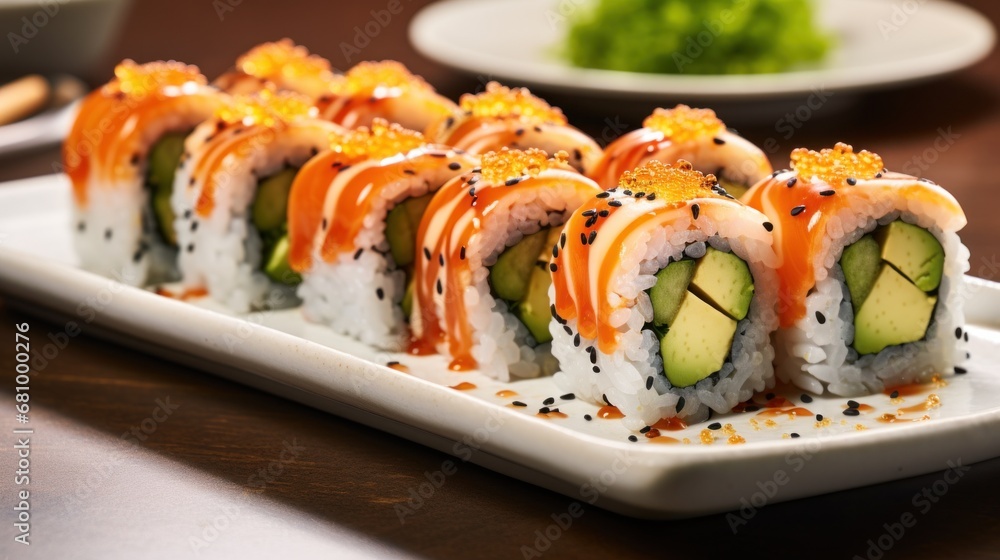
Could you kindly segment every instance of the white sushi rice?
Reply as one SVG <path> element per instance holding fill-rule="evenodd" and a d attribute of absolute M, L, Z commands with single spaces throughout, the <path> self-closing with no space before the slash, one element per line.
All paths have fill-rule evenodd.
<path fill-rule="evenodd" d="M 72 217 L 73 244 L 81 265 L 84 269 L 133 286 L 176 280 L 178 276 L 176 264 L 176 250 L 165 242 L 159 232 L 150 204 L 150 193 L 145 184 L 149 150 L 164 134 L 189 130 L 200 123 L 205 114 L 196 107 L 165 114 L 162 119 L 145 124 L 136 152 L 139 156 L 137 164 L 126 161 L 119 164 L 125 168 L 126 177 L 109 184 L 102 177 L 106 172 L 98 169 L 96 164 L 91 167 L 86 205 L 74 204 Z"/>
<path fill-rule="evenodd" d="M 969 253 L 955 232 L 944 232 L 927 217 L 905 210 L 906 201 L 885 201 L 871 208 L 856 202 L 858 207 L 843 210 L 829 222 L 824 247 L 813 264 L 817 280 L 815 287 L 807 297 L 805 317 L 790 328 L 781 330 L 776 337 L 775 345 L 778 358 L 777 378 L 819 395 L 826 389 L 837 396 L 855 396 L 882 391 L 885 387 L 927 381 L 934 375 L 949 372 L 965 355 L 965 342 L 954 336 L 955 329 L 964 325 L 962 276 L 969 268 Z M 839 261 L 844 248 L 879 227 L 898 219 L 925 228 L 937 238 L 945 252 L 944 268 L 937 304 L 924 339 L 913 343 L 889 347 L 878 353 L 860 357 L 851 346 L 854 338 L 854 313 Z M 816 313 L 821 313 L 826 321 L 820 324 Z"/>
<path fill-rule="evenodd" d="M 312 268 L 303 274 L 303 282 L 297 291 L 303 302 L 303 311 L 308 320 L 329 325 L 333 330 L 386 350 L 398 351 L 404 348 L 409 330 L 400 306 L 405 293 L 405 272 L 394 263 L 386 237 L 386 217 L 392 208 L 409 198 L 423 196 L 452 176 L 456 171 L 445 172 L 446 167 L 433 176 L 413 176 L 406 180 L 399 180 L 381 190 L 369 213 L 363 219 L 362 229 L 354 240 L 354 249 L 339 255 L 331 262 L 325 262 L 318 251 L 326 232 L 319 232 Z M 368 167 L 362 164 L 353 167 L 349 177 L 341 177 L 337 180 L 348 180 Z"/>
<path fill-rule="evenodd" d="M 761 228 L 760 222 L 727 221 L 716 223 L 704 214 L 697 221 L 698 230 L 690 230 L 691 218 L 681 218 L 669 226 L 648 231 L 630 251 L 623 262 L 607 297 L 616 302 L 625 301 L 625 305 L 611 316 L 611 324 L 622 333 L 618 349 L 611 355 L 596 351 L 596 340 L 583 338 L 576 344 L 577 323 L 575 319 L 562 324 L 554 322 L 549 327 L 553 336 L 552 351 L 561 365 L 554 379 L 560 388 L 593 403 L 610 402 L 623 413 L 625 426 L 636 431 L 663 418 L 678 416 L 692 422 L 704 421 L 712 412 L 727 413 L 738 403 L 749 399 L 754 393 L 773 386 L 773 350 L 769 337 L 777 327 L 777 280 L 774 254 L 768 242 L 745 235 L 745 227 Z M 721 251 L 730 251 L 747 263 L 754 279 L 755 291 L 747 317 L 738 323 L 729 358 L 720 371 L 689 387 L 673 387 L 664 375 L 657 336 L 643 326 L 653 320 L 653 307 L 646 290 L 656 284 L 655 274 L 671 261 L 685 255 L 694 258 L 705 255 L 706 243 Z M 653 384 L 646 389 L 650 376 Z"/>
<path fill-rule="evenodd" d="M 318 151 L 329 145 L 329 131 L 320 126 L 304 127 L 279 134 L 264 135 L 258 143 L 244 154 L 228 155 L 226 168 L 211 177 L 216 183 L 213 209 L 208 217 L 200 216 L 194 208 L 204 185 L 190 185 L 192 169 L 199 154 L 192 149 L 192 159 L 178 167 L 171 203 L 176 215 L 175 225 L 178 239 L 178 265 L 185 288 L 205 288 L 211 297 L 236 312 L 294 306 L 298 303 L 294 287 L 271 281 L 261 269 L 263 256 L 261 237 L 251 221 L 251 208 L 256 194 L 258 181 L 280 171 L 288 166 L 299 167 Z M 198 129 L 185 147 L 199 147 L 203 130 Z M 214 128 L 214 123 L 210 122 L 205 126 Z"/>

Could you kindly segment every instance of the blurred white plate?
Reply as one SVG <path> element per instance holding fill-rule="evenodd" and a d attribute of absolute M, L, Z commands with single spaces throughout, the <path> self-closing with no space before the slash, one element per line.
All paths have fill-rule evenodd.
<path fill-rule="evenodd" d="M 944 384 L 923 387 L 895 402 L 883 393 L 856 399 L 873 408 L 856 417 L 845 417 L 846 399 L 826 396 L 803 399 L 799 390 L 776 391 L 798 406 L 808 408 L 808 417 L 756 411 L 718 415 L 710 421 L 730 425 L 746 442 L 733 445 L 724 430 L 706 431 L 708 422 L 661 434 L 674 441 L 673 445 L 639 436 L 634 443 L 619 420 L 599 418 L 597 405 L 563 396 L 550 377 L 501 383 L 474 372 L 451 372 L 441 356 L 420 357 L 380 352 L 304 320 L 298 308 L 236 316 L 206 299 L 185 303 L 79 270 L 72 246 L 70 188 L 66 177 L 54 175 L 0 185 L 0 293 L 7 302 L 52 320 L 52 325 L 31 328 L 31 351 L 46 356 L 55 349 L 44 330 L 72 332 L 67 318 L 89 335 L 99 335 L 152 354 L 196 367 L 403 437 L 522 480 L 628 515 L 661 518 L 693 516 L 741 508 L 742 501 L 773 503 L 927 473 L 996 457 L 1000 446 L 1000 285 L 969 277 L 971 295 L 966 307 L 972 357 L 965 365 L 968 376 L 944 375 Z M 932 392 L 940 398 L 940 407 L 905 415 L 927 421 L 886 423 L 877 418 L 924 402 Z M 542 418 L 536 414 L 549 397 L 565 416 Z M 386 367 L 391 360 L 403 363 L 409 374 Z M 462 383 L 473 383 L 471 390 L 455 390 Z M 812 414 L 822 414 L 827 420 L 818 424 Z M 515 399 L 528 406 L 510 407 Z"/>
<path fill-rule="evenodd" d="M 450 66 L 481 76 L 482 80 L 495 79 L 590 95 L 655 99 L 697 98 L 699 102 L 801 95 L 818 88 L 828 91 L 863 90 L 915 82 L 950 73 L 975 63 L 990 52 L 996 38 L 991 23 L 973 10 L 957 4 L 936 0 L 893 2 L 882 0 L 818 0 L 818 11 L 820 27 L 833 31 L 839 42 L 827 60 L 817 67 L 776 74 L 746 75 L 683 75 L 647 74 L 572 67 L 554 54 L 566 32 L 565 14 L 583 5 L 590 0 L 447 0 L 428 6 L 415 17 L 410 28 L 410 38 L 418 50 L 429 57 Z"/>

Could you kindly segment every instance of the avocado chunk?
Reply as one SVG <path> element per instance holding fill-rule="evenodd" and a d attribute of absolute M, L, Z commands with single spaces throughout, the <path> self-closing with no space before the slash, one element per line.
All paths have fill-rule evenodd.
<path fill-rule="evenodd" d="M 175 216 L 171 203 L 175 173 L 184 150 L 184 142 L 188 133 L 166 133 L 151 147 L 148 158 L 146 182 L 151 190 L 151 201 L 153 214 L 157 223 L 158 230 L 165 242 L 172 246 L 177 246 L 176 232 L 174 230 L 174 222 Z"/>
<path fill-rule="evenodd" d="M 653 323 L 657 326 L 672 324 L 680 308 L 687 289 L 695 272 L 696 260 L 686 259 L 670 263 L 656 274 L 656 283 L 649 291 L 649 296 L 653 307 L 654 317 Z"/>
<path fill-rule="evenodd" d="M 840 262 L 848 289 L 851 296 L 853 310 L 856 314 L 870 293 L 882 266 L 881 251 L 878 243 L 872 235 L 866 235 L 844 249 Z"/>
<path fill-rule="evenodd" d="M 412 309 L 414 293 L 414 288 L 412 279 L 407 283 L 403 298 L 400 304 L 405 318 L 409 318 L 412 313 Z"/>
<path fill-rule="evenodd" d="M 937 289 L 940 284 L 943 270 L 944 250 L 936 238 L 927 230 L 911 224 L 897 220 L 881 228 L 876 234 L 882 249 L 881 258 L 889 263 L 921 290 L 927 292 Z"/>
<path fill-rule="evenodd" d="M 424 195 L 407 199 L 399 203 L 387 213 L 385 235 L 395 264 L 399 267 L 406 267 L 414 263 L 416 238 L 420 223 L 434 193 L 429 193 Z"/>
<path fill-rule="evenodd" d="M 745 184 L 736 182 L 725 178 L 718 177 L 719 184 L 732 196 L 737 199 L 739 199 L 749 190 L 749 186 Z"/>
<path fill-rule="evenodd" d="M 526 293 L 525 298 L 516 305 L 514 311 L 515 315 L 527 328 L 536 342 L 540 344 L 551 341 L 552 337 L 548 329 L 549 322 L 552 318 L 548 293 L 551 282 L 551 274 L 547 267 L 537 266 L 532 269 Z"/>
<path fill-rule="evenodd" d="M 279 238 L 267 255 L 264 267 L 264 271 L 267 276 L 276 282 L 291 285 L 297 284 L 301 282 L 301 276 L 290 268 L 288 263 L 289 239 L 287 234 Z"/>
<path fill-rule="evenodd" d="M 743 319 L 747 314 L 754 292 L 753 280 L 747 264 L 734 254 L 708 247 L 705 255 L 699 259 L 694 276 L 691 281 L 691 291 L 713 306 L 737 321 Z"/>
<path fill-rule="evenodd" d="M 729 353 L 738 323 L 723 313 L 717 310 L 691 292 L 686 292 L 673 323 L 660 341 L 665 375 L 672 385 L 678 387 L 685 387 L 693 385 L 722 368 Z"/>
<path fill-rule="evenodd" d="M 854 347 L 861 355 L 877 353 L 889 346 L 903 344 L 917 341 L 924 337 L 937 300 L 937 296 L 930 296 L 909 281 L 891 266 L 883 264 L 871 290 L 855 317 L 855 332 Z"/>
<path fill-rule="evenodd" d="M 526 236 L 518 242 L 501 253 L 496 262 L 491 268 L 489 276 L 490 285 L 498 297 L 509 302 L 519 302 L 525 298 L 532 272 L 544 251 L 551 250 L 551 246 L 546 247 L 548 234 L 547 230 L 543 230 Z M 548 255 L 544 255 L 543 259 L 547 266 L 548 260 Z"/>
<path fill-rule="evenodd" d="M 261 231 L 268 231 L 278 229 L 285 225 L 287 218 L 288 197 L 292 183 L 298 171 L 298 168 L 287 168 L 275 174 L 261 180 L 258 185 L 256 196 L 252 209 L 252 217 L 254 225 Z"/>

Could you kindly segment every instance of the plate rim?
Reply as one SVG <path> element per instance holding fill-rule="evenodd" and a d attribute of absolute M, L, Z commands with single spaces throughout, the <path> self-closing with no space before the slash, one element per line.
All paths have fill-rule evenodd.
<path fill-rule="evenodd" d="M 922 59 L 936 62 L 919 65 L 922 71 L 901 72 L 894 69 L 897 64 L 879 66 L 865 73 L 866 78 L 855 78 L 848 74 L 840 76 L 838 81 L 830 82 L 831 71 L 821 69 L 772 74 L 744 75 L 687 75 L 653 74 L 573 67 L 566 64 L 542 64 L 527 71 L 516 69 L 521 62 L 471 49 L 450 53 L 451 44 L 435 31 L 435 19 L 457 6 L 467 10 L 490 4 L 514 4 L 537 5 L 537 0 L 443 0 L 422 8 L 410 23 L 408 32 L 411 43 L 419 53 L 437 62 L 468 73 L 492 76 L 510 81 L 589 96 L 612 95 L 631 98 L 647 98 L 653 96 L 696 96 L 707 101 L 730 101 L 736 99 L 784 98 L 809 93 L 818 88 L 828 91 L 846 92 L 885 88 L 924 81 L 956 72 L 981 61 L 992 51 L 996 42 L 997 32 L 989 20 L 973 8 L 945 0 L 926 0 L 923 9 L 939 10 L 970 25 L 970 44 L 957 53 L 943 51 Z M 855 6 L 871 6 L 866 0 L 837 0 L 853 2 Z M 716 91 L 720 84 L 739 91 Z"/>

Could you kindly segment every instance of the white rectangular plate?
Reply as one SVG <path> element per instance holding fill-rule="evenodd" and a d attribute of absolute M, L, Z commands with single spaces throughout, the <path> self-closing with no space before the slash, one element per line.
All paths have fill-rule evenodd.
<path fill-rule="evenodd" d="M 62 176 L 48 176 L 0 186 L 0 294 L 36 314 L 75 322 L 86 332 L 227 377 L 424 444 L 503 473 L 624 514 L 654 518 L 688 517 L 740 508 L 743 501 L 759 500 L 765 491 L 768 504 L 945 469 L 950 461 L 968 464 L 1000 454 L 1000 285 L 969 277 L 971 296 L 967 304 L 971 353 L 966 376 L 943 375 L 941 381 L 895 399 L 882 394 L 856 399 L 873 409 L 853 418 L 843 414 L 847 399 L 823 396 L 805 404 L 799 391 L 779 388 L 774 392 L 811 412 L 808 416 L 762 415 L 763 410 L 715 416 L 725 429 L 706 431 L 707 423 L 661 434 L 678 442 L 666 444 L 641 436 L 633 443 L 620 421 L 598 418 L 598 405 L 564 398 L 549 378 L 500 383 L 475 373 L 449 372 L 442 357 L 419 357 L 382 353 L 304 321 L 297 309 L 237 316 L 208 301 L 182 302 L 78 270 L 71 245 L 69 185 Z M 940 406 L 903 415 L 920 421 L 884 423 L 878 417 L 922 404 L 932 393 L 940 399 Z M 550 396 L 566 418 L 540 418 L 537 411 Z M 394 360 L 408 367 L 409 374 L 385 366 Z M 451 388 L 463 382 L 477 386 L 469 391 Z M 513 391 L 517 396 L 497 396 L 499 391 Z M 512 407 L 514 399 L 528 406 Z"/>

